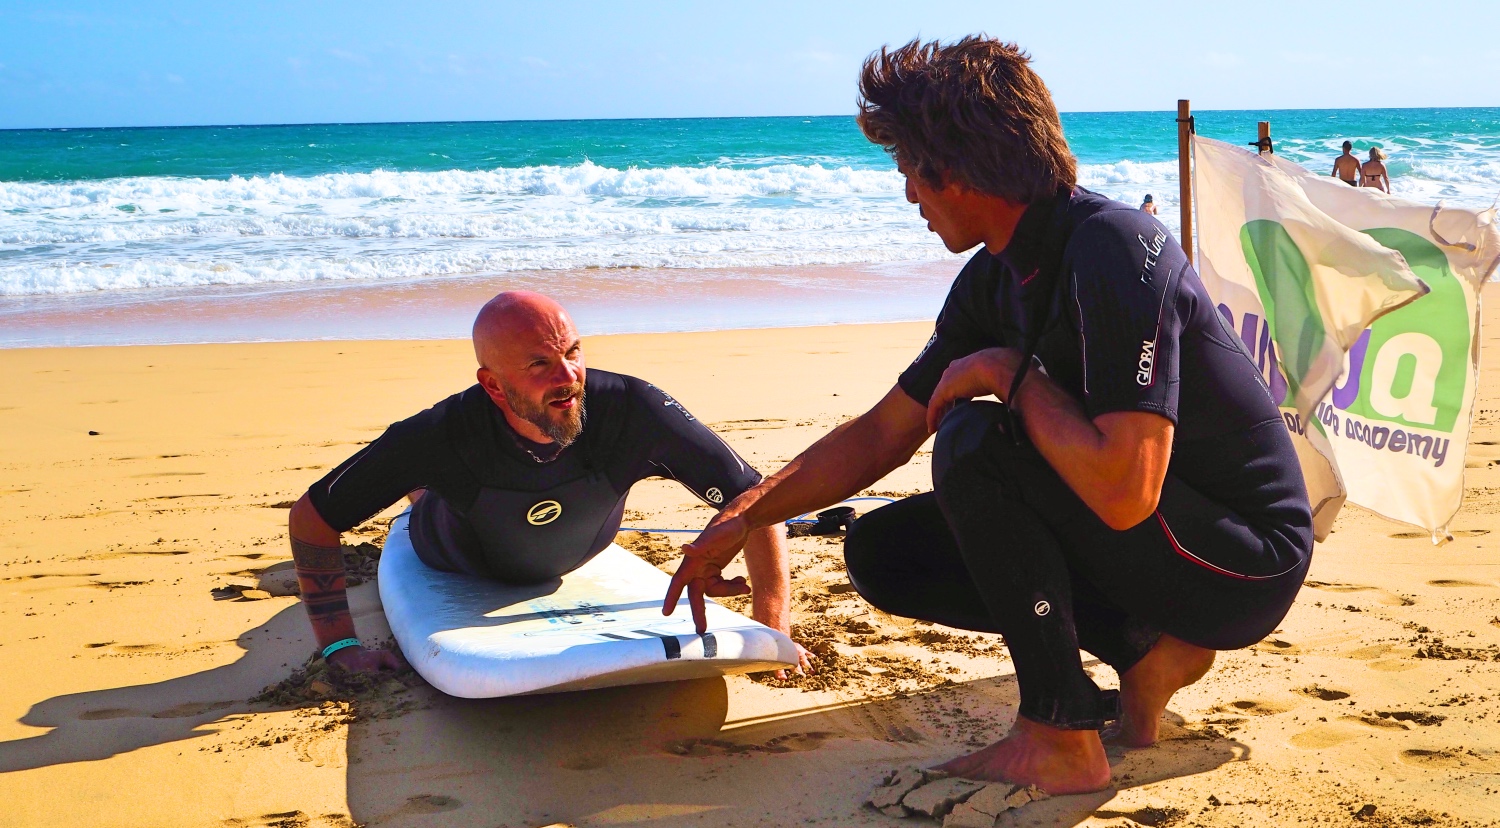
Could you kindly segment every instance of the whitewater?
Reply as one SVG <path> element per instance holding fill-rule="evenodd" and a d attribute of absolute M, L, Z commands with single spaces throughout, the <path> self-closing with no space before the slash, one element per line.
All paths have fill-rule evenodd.
<path fill-rule="evenodd" d="M 143 291 L 435 281 L 554 273 L 562 289 L 606 272 L 616 284 L 678 271 L 686 282 L 712 281 L 719 272 L 824 266 L 893 266 L 955 259 L 927 231 L 888 156 L 862 138 L 851 117 L 468 124 L 394 124 L 129 130 L 41 130 L 0 132 L 0 297 L 128 296 Z M 1387 149 L 1396 194 L 1418 201 L 1487 208 L 1500 193 L 1500 110 L 1368 110 L 1198 114 L 1199 132 L 1228 140 L 1253 138 L 1255 119 L 1270 118 L 1279 154 L 1326 174 L 1342 138 Z M 1151 193 L 1169 229 L 1178 231 L 1175 125 L 1169 113 L 1084 113 L 1064 116 L 1082 186 L 1135 205 Z"/>

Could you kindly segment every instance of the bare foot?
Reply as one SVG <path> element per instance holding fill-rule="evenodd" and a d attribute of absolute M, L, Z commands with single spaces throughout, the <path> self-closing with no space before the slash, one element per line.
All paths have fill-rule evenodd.
<path fill-rule="evenodd" d="M 1156 743 L 1161 719 L 1171 698 L 1176 691 L 1201 679 L 1213 665 L 1215 651 L 1194 646 L 1164 633 L 1150 652 L 1120 677 L 1121 703 L 1121 718 L 1116 726 L 1105 734 L 1109 742 L 1130 747 L 1145 747 Z"/>
<path fill-rule="evenodd" d="M 952 775 L 975 780 L 1034 785 L 1049 793 L 1061 795 L 1097 791 L 1109 786 L 1111 771 L 1097 730 L 1062 730 L 1018 717 L 1010 732 L 1004 739 L 977 752 L 950 761 L 936 768 Z"/>

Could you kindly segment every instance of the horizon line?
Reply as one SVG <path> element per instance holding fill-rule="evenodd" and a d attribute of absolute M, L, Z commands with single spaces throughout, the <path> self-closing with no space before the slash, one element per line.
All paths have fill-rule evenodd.
<path fill-rule="evenodd" d="M 462 119 L 394 121 L 267 122 L 259 123 L 152 124 L 142 125 L 25 127 L 0 127 L 0 133 L 15 132 L 53 132 L 99 130 L 204 129 L 347 126 L 485 124 L 510 123 L 564 123 L 597 122 L 660 121 L 855 118 L 855 114 L 789 115 L 669 116 L 570 118 Z M 1500 109 L 1496 106 L 1450 106 L 1446 107 L 1363 107 L 1341 108 L 1319 107 L 1229 109 L 1194 109 L 1195 114 L 1203 113 L 1345 112 L 1366 112 L 1424 110 L 1477 110 Z M 1059 112 L 1062 116 L 1075 115 L 1140 113 L 1177 113 L 1174 109 L 1077 110 Z"/>

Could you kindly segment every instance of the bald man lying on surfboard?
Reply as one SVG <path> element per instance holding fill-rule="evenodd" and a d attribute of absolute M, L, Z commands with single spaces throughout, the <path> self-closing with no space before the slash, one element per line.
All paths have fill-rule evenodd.
<path fill-rule="evenodd" d="M 621 522 L 626 496 L 634 483 L 649 476 L 675 479 L 706 503 L 718 509 L 760 481 L 762 476 L 666 392 L 638 378 L 597 370 L 586 372 L 580 336 L 565 309 L 544 295 L 520 291 L 500 293 L 482 308 L 473 327 L 478 383 L 397 424 L 313 485 L 290 510 L 289 532 L 303 602 L 324 659 L 336 667 L 361 673 L 399 666 L 395 653 L 361 645 L 348 607 L 340 535 L 409 494 L 414 497 L 409 533 L 417 556 L 429 567 L 517 584 L 541 583 L 573 571 L 611 544 Z M 713 575 L 702 584 L 703 595 L 719 597 L 752 593 L 752 618 L 774 629 L 789 633 L 789 573 L 783 531 L 776 525 L 753 533 L 745 547 L 750 582 Z"/>

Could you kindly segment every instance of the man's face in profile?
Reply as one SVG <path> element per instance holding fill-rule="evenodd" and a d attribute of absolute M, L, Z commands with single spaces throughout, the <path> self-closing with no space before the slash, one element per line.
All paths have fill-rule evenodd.
<path fill-rule="evenodd" d="M 967 215 L 958 185 L 948 184 L 941 187 L 934 186 L 904 162 L 898 162 L 898 169 L 906 178 L 906 197 L 908 202 L 919 205 L 919 214 L 928 221 L 928 230 L 937 234 L 950 252 L 961 253 L 971 249 L 981 242 L 982 238 L 973 226 L 972 218 Z"/>

